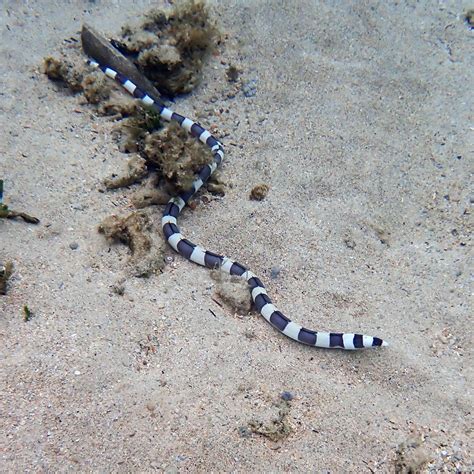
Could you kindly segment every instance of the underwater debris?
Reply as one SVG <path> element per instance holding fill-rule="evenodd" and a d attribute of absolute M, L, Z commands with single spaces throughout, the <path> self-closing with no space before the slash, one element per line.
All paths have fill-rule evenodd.
<path fill-rule="evenodd" d="M 250 195 L 250 199 L 255 200 L 262 201 L 267 195 L 270 189 L 268 185 L 261 183 L 263 184 L 256 185 L 251 191 Z"/>
<path fill-rule="evenodd" d="M 217 269 L 212 271 L 211 272 L 211 276 L 216 283 L 216 294 L 219 300 L 228 305 L 237 313 L 243 315 L 248 314 L 251 308 L 251 303 L 252 305 L 247 283 L 241 280 L 241 278 L 236 276 L 231 276 L 220 271 Z"/>
<path fill-rule="evenodd" d="M 38 224 L 40 221 L 39 219 L 23 212 L 15 211 L 9 209 L 7 205 L 2 202 L 3 198 L 3 187 L 4 181 L 0 179 L 0 218 L 13 219 L 19 217 L 23 219 L 26 222 L 34 224 Z"/>
<path fill-rule="evenodd" d="M 76 65 L 65 58 L 57 58 L 50 56 L 48 56 L 43 59 L 43 71 L 51 80 L 65 83 L 73 92 L 82 92 L 83 88 L 82 83 L 84 78 L 85 70 L 83 66 Z"/>
<path fill-rule="evenodd" d="M 356 243 L 354 239 L 352 238 L 350 234 L 346 234 L 346 235 L 343 240 L 343 241 L 347 248 L 351 249 L 351 250 L 355 249 L 356 245 Z"/>
<path fill-rule="evenodd" d="M 244 83 L 242 87 L 242 90 L 244 94 L 244 96 L 249 98 L 255 96 L 257 92 L 257 80 L 255 79 L 251 79 Z"/>
<path fill-rule="evenodd" d="M 248 423 L 248 427 L 251 432 L 265 437 L 275 442 L 280 441 L 286 438 L 291 434 L 292 430 L 290 423 L 288 421 L 288 417 L 290 410 L 290 400 L 281 400 L 278 404 L 274 405 L 278 408 L 278 416 L 270 421 L 266 423 L 262 421 L 253 420 Z"/>
<path fill-rule="evenodd" d="M 137 154 L 128 163 L 125 175 L 105 179 L 104 184 L 109 189 L 124 187 L 143 180 L 146 186 L 130 196 L 136 208 L 167 202 L 171 196 L 190 188 L 197 172 L 213 159 L 204 146 L 191 137 L 177 124 L 162 126 L 159 115 L 154 108 L 144 105 L 124 92 L 123 88 L 83 61 L 77 46 L 62 51 L 60 58 L 46 57 L 43 62 L 43 70 L 51 80 L 63 82 L 75 93 L 82 92 L 84 98 L 99 114 L 111 116 L 118 120 L 118 133 L 114 134 L 120 140 L 119 149 L 124 152 Z M 89 56 L 123 74 L 148 93 L 159 99 L 160 94 L 155 86 L 172 95 L 191 91 L 199 81 L 204 60 L 213 50 L 219 39 L 218 30 L 210 19 L 204 1 L 190 0 L 179 3 L 167 11 L 155 9 L 148 13 L 139 27 L 123 27 L 121 38 L 109 42 L 90 26 L 84 25 L 81 33 L 82 47 Z M 163 242 L 152 244 L 151 224 L 146 214 L 136 212 L 124 217 L 111 216 L 103 221 L 98 230 L 109 240 L 122 242 L 130 247 L 131 256 L 128 262 L 130 273 L 139 276 L 146 276 L 163 267 Z M 223 193 L 223 186 L 215 183 L 215 193 Z"/>
<path fill-rule="evenodd" d="M 238 432 L 241 438 L 248 438 L 250 437 L 252 433 L 247 426 L 241 426 L 238 428 Z"/>
<path fill-rule="evenodd" d="M 124 278 L 120 278 L 116 283 L 111 286 L 111 288 L 112 292 L 120 296 L 123 296 L 125 292 L 125 287 L 124 282 L 125 284 L 125 280 Z"/>
<path fill-rule="evenodd" d="M 148 106 L 143 105 L 132 99 L 133 103 L 138 106 L 133 110 L 125 111 L 129 116 L 120 122 L 120 131 L 124 136 L 123 144 L 121 142 L 121 151 L 127 153 L 136 152 L 143 149 L 143 141 L 147 134 L 162 128 L 161 118 L 158 112 L 154 109 Z M 127 117 L 123 115 L 124 111 L 121 111 L 122 116 Z"/>
<path fill-rule="evenodd" d="M 171 123 L 170 125 L 162 129 L 147 135 L 144 141 L 144 147 L 142 152 L 149 164 L 153 165 L 159 169 L 162 175 L 171 186 L 176 193 L 186 190 L 190 188 L 195 178 L 195 174 L 205 165 L 212 161 L 212 157 L 199 142 L 195 140 L 184 130 L 177 123 Z"/>
<path fill-rule="evenodd" d="M 280 394 L 280 398 L 285 401 L 290 401 L 294 399 L 294 395 L 290 392 L 288 391 L 284 391 Z"/>
<path fill-rule="evenodd" d="M 109 103 L 110 97 L 114 88 L 113 82 L 107 79 L 102 72 L 93 69 L 84 62 L 84 58 L 80 56 L 78 51 L 70 49 L 66 51 L 62 51 L 59 57 L 46 56 L 43 60 L 42 69 L 49 79 L 55 82 L 65 84 L 74 94 L 82 93 L 87 102 L 94 105 Z M 102 105 L 97 110 L 102 115 L 111 115 L 112 106 L 106 107 Z M 118 86 L 114 87 L 118 90 Z"/>
<path fill-rule="evenodd" d="M 138 342 L 138 346 L 134 353 L 134 357 L 136 362 L 136 369 L 139 371 L 151 367 L 154 356 L 156 356 L 159 349 L 160 345 L 158 338 L 155 334 L 148 334 L 147 336 Z"/>
<path fill-rule="evenodd" d="M 91 104 L 97 104 L 101 103 L 105 101 L 110 97 L 112 88 L 111 87 L 111 81 L 100 71 L 95 71 L 88 74 L 82 79 L 81 85 L 82 91 L 87 101 Z"/>
<path fill-rule="evenodd" d="M 148 172 L 145 159 L 139 156 L 134 156 L 127 162 L 127 171 L 123 175 L 119 176 L 114 175 L 110 178 L 106 178 L 104 181 L 104 185 L 105 185 L 107 189 L 115 189 L 128 186 L 137 182 L 144 178 Z"/>
<path fill-rule="evenodd" d="M 170 10 L 153 9 L 145 15 L 145 19 L 142 24 L 137 27 L 126 26 L 122 29 L 121 38 L 114 43 L 124 55 L 131 57 L 137 66 L 157 87 L 161 91 L 172 96 L 190 92 L 200 82 L 202 66 L 205 59 L 214 49 L 220 35 L 215 25 L 210 19 L 208 10 L 204 2 L 197 0 L 180 1 Z"/>
<path fill-rule="evenodd" d="M 206 183 L 206 187 L 208 191 L 212 194 L 216 196 L 225 196 L 225 191 L 227 184 L 221 177 L 220 171 L 217 171 L 211 175 L 208 182 Z"/>
<path fill-rule="evenodd" d="M 148 106 L 143 105 L 124 95 L 127 100 L 122 102 L 123 108 L 120 100 L 116 102 L 109 102 L 100 106 L 103 107 L 112 107 L 109 111 L 114 111 L 121 118 L 126 117 L 120 121 L 114 131 L 114 135 L 118 140 L 119 150 L 124 153 L 141 153 L 144 147 L 144 139 L 149 133 L 162 128 L 160 117 L 156 110 Z"/>
<path fill-rule="evenodd" d="M 155 173 L 153 177 L 143 186 L 133 193 L 130 198 L 135 208 L 139 209 L 153 205 L 157 205 L 166 204 L 169 200 L 171 198 L 171 194 L 161 187 L 158 187 L 159 183 L 159 176 Z"/>
<path fill-rule="evenodd" d="M 9 261 L 8 261 L 4 263 L 0 262 L 0 295 L 5 295 L 7 290 L 7 283 L 13 272 L 13 263 Z"/>
<path fill-rule="evenodd" d="M 13 219 L 18 217 L 22 218 L 25 222 L 33 224 L 37 224 L 41 221 L 39 219 L 23 212 L 21 212 L 10 210 L 7 208 L 9 207 L 4 204 L 0 204 L 0 218 L 2 218 Z"/>
<path fill-rule="evenodd" d="M 377 223 L 372 221 L 367 221 L 365 224 L 367 228 L 372 230 L 375 234 L 376 238 L 380 241 L 381 244 L 388 246 L 390 246 L 390 232 Z"/>
<path fill-rule="evenodd" d="M 93 58 L 101 64 L 104 64 L 116 71 L 119 71 L 129 79 L 141 89 L 146 91 L 156 98 L 160 98 L 160 93 L 144 75 L 140 73 L 133 63 L 129 61 L 115 46 L 117 42 L 113 40 L 109 41 L 96 30 L 87 24 L 83 24 L 81 35 L 81 40 L 82 48 L 89 57 Z"/>
<path fill-rule="evenodd" d="M 224 196 L 225 194 L 225 183 L 221 182 L 209 181 L 211 182 L 208 182 L 206 187 L 211 194 L 218 196 Z"/>
<path fill-rule="evenodd" d="M 132 117 L 139 113 L 140 105 L 138 101 L 120 91 L 113 93 L 109 99 L 98 104 L 97 112 L 101 115 L 110 116 L 118 120 L 123 118 Z M 125 126 L 126 122 L 124 122 L 120 125 Z"/>
<path fill-rule="evenodd" d="M 427 452 L 423 447 L 423 439 L 421 438 L 411 438 L 406 441 L 399 444 L 396 450 L 396 458 L 394 462 L 395 473 L 400 474 L 408 474 L 421 472 L 423 466 L 428 463 L 431 459 Z"/>
<path fill-rule="evenodd" d="M 107 239 L 119 241 L 128 245 L 133 253 L 142 253 L 148 251 L 151 245 L 150 239 L 143 233 L 143 229 L 149 229 L 150 223 L 147 215 L 140 212 L 134 212 L 124 217 L 113 215 L 106 218 L 99 227 L 99 232 L 104 234 Z"/>
<path fill-rule="evenodd" d="M 236 66 L 232 65 L 230 65 L 226 71 L 226 74 L 228 82 L 237 82 L 237 81 L 239 78 L 241 71 Z"/>
<path fill-rule="evenodd" d="M 148 107 L 124 93 L 123 89 L 97 70 L 85 64 L 78 48 L 78 46 L 64 48 L 60 58 L 46 57 L 43 62 L 44 71 L 50 79 L 63 82 L 74 92 L 82 92 L 87 102 L 95 106 L 98 114 L 112 116 L 119 120 L 116 136 L 119 140 L 119 149 L 126 153 L 138 153 L 142 158 L 132 158 L 128 165 L 128 172 L 122 176 L 115 176 L 104 181 L 106 188 L 111 189 L 130 185 L 145 178 L 152 169 L 163 179 L 158 190 L 148 190 L 133 197 L 133 201 L 139 207 L 163 202 L 165 194 L 175 194 L 190 188 L 195 178 L 195 173 L 213 159 L 205 148 L 176 124 L 167 125 L 162 127 L 159 114 L 152 107 Z M 199 81 L 204 58 L 212 51 L 219 37 L 218 31 L 209 18 L 207 9 L 202 1 L 189 0 L 176 4 L 173 8 L 165 10 L 154 9 L 147 14 L 141 25 L 132 28 L 124 26 L 121 39 L 109 42 L 90 26 L 84 24 L 81 35 L 82 47 L 87 54 L 120 71 L 141 87 L 159 97 L 159 93 L 152 83 L 159 77 L 168 84 L 164 89 L 178 93 L 190 91 Z M 210 185 L 213 194 L 224 194 L 223 186 L 216 183 Z"/>
<path fill-rule="evenodd" d="M 24 305 L 23 308 L 23 319 L 26 323 L 27 322 L 33 317 L 33 315 L 31 311 L 27 305 Z"/>
<path fill-rule="evenodd" d="M 153 241 L 152 234 L 152 225 L 148 216 L 144 211 L 136 211 L 124 217 L 113 215 L 109 216 L 99 225 L 98 230 L 101 233 L 110 241 L 118 241 L 128 245 L 131 251 L 131 256 L 128 262 L 129 271 L 133 276 L 140 277 L 147 277 L 164 267 L 164 246 Z"/>
<path fill-rule="evenodd" d="M 474 30 L 474 9 L 470 9 L 466 11 L 464 15 L 465 20 L 472 30 L 473 28 Z"/>
<path fill-rule="evenodd" d="M 97 108 L 99 113 L 106 115 L 114 113 L 114 102 L 120 99 L 110 98 L 114 91 L 118 91 L 120 87 L 109 80 L 102 73 L 85 62 L 79 45 L 75 44 L 62 48 L 58 57 L 47 56 L 43 60 L 42 70 L 51 80 L 65 84 L 72 92 L 77 93 L 82 92 L 87 102 L 94 104 L 106 104 L 107 106 Z M 122 71 L 140 87 L 149 91 L 157 97 L 161 96 L 153 85 L 137 71 L 135 67 L 106 40 L 90 26 L 84 25 L 81 34 L 82 44 L 87 55 L 100 59 L 103 63 Z M 98 53 L 100 47 L 106 51 L 106 55 Z M 116 103 L 115 108 L 121 108 Z"/>

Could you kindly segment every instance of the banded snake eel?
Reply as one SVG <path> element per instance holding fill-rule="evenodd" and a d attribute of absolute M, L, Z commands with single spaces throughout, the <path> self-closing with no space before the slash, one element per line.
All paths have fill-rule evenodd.
<path fill-rule="evenodd" d="M 186 131 L 209 148 L 213 156 L 213 161 L 201 169 L 189 190 L 175 197 L 171 198 L 165 208 L 162 218 L 162 230 L 169 245 L 178 253 L 187 259 L 199 265 L 213 269 L 217 268 L 231 275 L 235 275 L 246 281 L 251 292 L 251 297 L 256 308 L 266 321 L 282 333 L 297 342 L 321 348 L 337 348 L 349 350 L 384 346 L 388 343 L 379 338 L 360 334 L 313 331 L 305 328 L 289 319 L 273 305 L 262 282 L 256 275 L 239 263 L 227 257 L 208 251 L 184 238 L 177 224 L 177 219 L 180 213 L 190 199 L 203 185 L 220 164 L 225 156 L 222 144 L 208 131 L 199 124 L 171 110 L 139 88 L 122 74 L 91 59 L 86 62 L 93 67 L 98 68 L 107 76 L 115 80 L 134 97 L 143 103 L 154 108 L 163 120 L 176 122 Z"/>

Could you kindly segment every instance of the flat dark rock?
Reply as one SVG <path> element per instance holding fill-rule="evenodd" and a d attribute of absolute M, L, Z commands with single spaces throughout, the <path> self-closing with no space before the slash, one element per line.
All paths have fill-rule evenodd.
<path fill-rule="evenodd" d="M 81 35 L 82 46 L 85 53 L 99 63 L 107 66 L 125 76 L 154 99 L 158 103 L 164 103 L 160 99 L 161 95 L 158 91 L 148 79 L 142 75 L 135 65 L 110 44 L 99 32 L 89 25 L 83 24 Z"/>

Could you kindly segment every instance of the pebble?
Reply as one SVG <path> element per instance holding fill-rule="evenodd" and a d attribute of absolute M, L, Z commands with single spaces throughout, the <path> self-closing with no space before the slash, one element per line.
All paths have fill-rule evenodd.
<path fill-rule="evenodd" d="M 279 275 L 281 271 L 281 267 L 272 267 L 271 270 L 271 277 L 272 279 L 276 279 Z"/>
<path fill-rule="evenodd" d="M 291 392 L 285 391 L 280 394 L 281 399 L 285 401 L 289 401 L 293 400 L 294 396 Z"/>
<path fill-rule="evenodd" d="M 70 249 L 75 250 L 79 247 L 79 244 L 77 242 L 73 242 L 69 244 Z"/>
<path fill-rule="evenodd" d="M 246 426 L 242 426 L 238 428 L 239 435 L 244 438 L 247 438 L 251 436 L 251 432 Z"/>
<path fill-rule="evenodd" d="M 74 375 L 78 376 L 82 374 L 81 373 L 79 370 L 75 370 L 77 371 L 74 371 Z"/>
<path fill-rule="evenodd" d="M 244 84 L 242 89 L 245 96 L 246 97 L 252 97 L 256 95 L 257 89 L 257 83 L 256 79 L 251 79 Z"/>
<path fill-rule="evenodd" d="M 351 238 L 347 238 L 343 240 L 345 244 L 349 249 L 354 249 L 356 247 L 356 243 Z"/>

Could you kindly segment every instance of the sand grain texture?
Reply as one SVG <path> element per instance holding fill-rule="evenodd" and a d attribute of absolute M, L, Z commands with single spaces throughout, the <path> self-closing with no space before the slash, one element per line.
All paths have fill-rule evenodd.
<path fill-rule="evenodd" d="M 103 179 L 124 167 L 127 159 L 111 138 L 113 124 L 38 72 L 43 57 L 52 54 L 66 38 L 77 37 L 83 21 L 111 34 L 151 6 L 149 1 L 71 2 L 65 15 L 63 1 L 5 1 L 1 7 L 1 113 L 0 172 L 5 180 L 6 203 L 42 219 L 38 226 L 0 219 L 0 260 L 15 263 L 7 295 L 0 297 L 0 452 L 0 471 L 185 471 L 392 472 L 413 467 L 426 470 L 470 470 L 469 426 L 472 409 L 472 337 L 470 324 L 472 200 L 469 183 L 474 148 L 472 127 L 473 33 L 461 17 L 468 5 L 461 2 L 354 2 L 341 6 L 336 2 L 216 1 L 211 4 L 220 29 L 228 36 L 218 53 L 205 65 L 203 81 L 191 95 L 178 99 L 174 109 L 224 133 L 227 156 L 221 174 L 227 184 L 225 197 L 209 199 L 182 213 L 182 234 L 205 247 L 237 259 L 261 277 L 278 306 L 290 317 L 313 329 L 361 331 L 388 339 L 389 349 L 355 353 L 317 350 L 299 345 L 278 334 L 256 313 L 244 317 L 214 302 L 215 283 L 207 271 L 168 251 L 164 271 L 150 278 L 126 278 L 121 296 L 114 289 L 130 254 L 125 246 L 109 244 L 97 231 L 97 225 L 110 214 L 130 211 L 133 189 L 99 192 Z M 244 429 L 254 420 L 271 424 L 281 392 L 293 394 L 285 420 L 292 431 L 277 442 Z M 249 200 L 250 190 L 263 182 L 271 188 L 263 201 Z M 238 87 L 226 79 L 229 64 L 239 69 Z M 150 217 L 159 232 L 160 206 Z M 23 321 L 24 304 L 33 312 L 30 321 Z"/>

